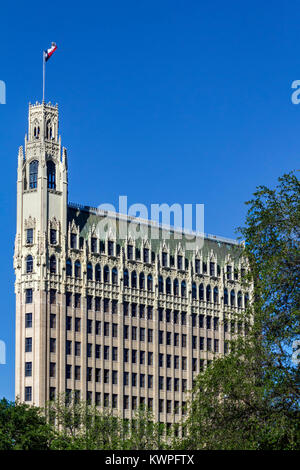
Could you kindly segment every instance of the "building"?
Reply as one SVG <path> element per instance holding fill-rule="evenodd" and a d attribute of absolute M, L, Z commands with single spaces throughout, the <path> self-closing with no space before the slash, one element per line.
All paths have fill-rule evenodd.
<path fill-rule="evenodd" d="M 186 237 L 177 240 L 178 232 L 157 228 L 159 236 L 152 240 L 150 230 L 154 223 L 115 214 L 102 213 L 93 208 L 68 203 L 68 169 L 66 149 L 62 147 L 58 132 L 58 106 L 37 103 L 29 106 L 29 126 L 24 149 L 20 146 L 18 158 L 17 201 L 17 230 L 14 255 L 16 304 L 16 396 L 27 403 L 41 406 L 59 394 L 73 391 L 76 396 L 101 406 L 115 408 L 126 418 L 130 418 L 134 409 L 143 403 L 152 409 L 156 420 L 169 423 L 180 418 L 188 391 L 192 386 L 193 378 L 217 356 L 226 353 L 227 343 L 233 333 L 241 333 L 246 326 L 235 320 L 235 313 L 243 311 L 248 300 L 248 293 L 243 291 L 242 279 L 246 264 L 241 255 L 240 247 L 235 241 L 206 235 L 202 249 L 186 251 Z M 117 234 L 121 223 L 135 228 L 142 224 L 147 234 L 141 239 L 131 239 L 130 230 L 124 239 Z M 107 223 L 105 236 L 99 237 L 98 227 L 105 219 Z"/>

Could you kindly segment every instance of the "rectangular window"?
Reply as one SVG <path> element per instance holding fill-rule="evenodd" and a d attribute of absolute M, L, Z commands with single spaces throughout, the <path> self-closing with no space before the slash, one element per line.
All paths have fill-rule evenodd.
<path fill-rule="evenodd" d="M 128 325 L 124 325 L 123 329 L 123 333 L 124 339 L 128 339 L 128 335 L 129 335 L 128 331 L 129 329 Z"/>
<path fill-rule="evenodd" d="M 95 371 L 95 381 L 98 383 L 102 382 L 101 381 L 101 370 L 100 368 L 96 368 Z"/>
<path fill-rule="evenodd" d="M 153 410 L 153 398 L 148 398 L 148 408 L 149 410 Z"/>
<path fill-rule="evenodd" d="M 192 349 L 196 349 L 197 347 L 197 338 L 196 336 L 192 336 Z"/>
<path fill-rule="evenodd" d="M 146 305 L 140 304 L 139 308 L 139 312 L 140 318 L 145 318 L 145 306 Z"/>
<path fill-rule="evenodd" d="M 199 348 L 200 350 L 204 350 L 204 337 L 200 337 L 199 340 L 200 338 L 199 344 Z"/>
<path fill-rule="evenodd" d="M 109 336 L 109 324 L 108 322 L 104 322 L 104 336 Z"/>
<path fill-rule="evenodd" d="M 32 289 L 26 289 L 25 292 L 25 300 L 26 304 L 32 303 L 33 297 L 33 293 Z"/>
<path fill-rule="evenodd" d="M 104 369 L 104 383 L 109 383 L 109 371 L 108 369 Z"/>
<path fill-rule="evenodd" d="M 215 353 L 219 352 L 219 341 L 218 339 L 214 339 L 214 352 L 217 352 Z"/>
<path fill-rule="evenodd" d="M 187 381 L 186 379 L 182 379 L 182 390 L 184 393 L 187 389 Z"/>
<path fill-rule="evenodd" d="M 215 316 L 213 320 L 214 326 L 214 330 L 217 331 L 219 327 L 219 319 L 216 317 Z"/>
<path fill-rule="evenodd" d="M 137 336 L 137 327 L 133 326 L 132 327 L 132 331 L 131 338 L 132 340 L 136 340 Z"/>
<path fill-rule="evenodd" d="M 142 351 L 141 349 L 140 354 L 140 363 L 141 365 L 145 364 L 145 351 Z"/>
<path fill-rule="evenodd" d="M 66 353 L 67 355 L 71 355 L 72 351 L 72 342 L 68 340 L 66 342 Z"/>
<path fill-rule="evenodd" d="M 186 347 L 187 341 L 187 336 L 186 334 L 182 334 L 182 347 Z"/>
<path fill-rule="evenodd" d="M 128 306 L 129 306 L 128 302 L 124 302 L 123 305 L 123 312 L 124 316 L 127 316 L 128 314 L 128 310 L 129 310 Z"/>
<path fill-rule="evenodd" d="M 160 330 L 159 333 L 159 344 L 163 344 L 163 331 Z"/>
<path fill-rule="evenodd" d="M 152 352 L 148 352 L 148 365 L 153 365 L 153 354 Z"/>
<path fill-rule="evenodd" d="M 201 314 L 199 316 L 199 328 L 204 328 L 204 316 L 205 315 Z"/>
<path fill-rule="evenodd" d="M 132 396 L 132 408 L 134 411 L 137 407 L 137 398 L 136 396 Z"/>
<path fill-rule="evenodd" d="M 67 316 L 66 319 L 66 330 L 69 331 L 72 329 L 72 318 L 71 316 Z"/>
<path fill-rule="evenodd" d="M 101 355 L 101 346 L 98 344 L 96 344 L 95 347 L 95 357 L 96 359 L 100 359 Z"/>
<path fill-rule="evenodd" d="M 134 348 L 132 351 L 132 363 L 136 363 L 137 353 L 137 352 Z"/>
<path fill-rule="evenodd" d="M 108 241 L 108 254 L 109 256 L 113 256 L 114 254 L 114 242 L 112 241 Z"/>
<path fill-rule="evenodd" d="M 117 314 L 118 312 L 118 301 L 116 300 L 112 300 L 112 314 Z"/>
<path fill-rule="evenodd" d="M 70 364 L 66 364 L 66 379 L 71 379 L 72 375 L 72 366 Z"/>
<path fill-rule="evenodd" d="M 80 356 L 81 354 L 81 343 L 79 342 L 75 342 L 75 356 Z"/>
<path fill-rule="evenodd" d="M 174 346 L 177 346 L 178 348 L 179 344 L 179 333 L 174 333 Z"/>
<path fill-rule="evenodd" d="M 77 317 L 75 319 L 75 330 L 76 332 L 80 332 L 81 328 L 81 319 Z"/>
<path fill-rule="evenodd" d="M 179 367 L 179 356 L 175 355 L 174 358 L 174 369 L 178 369 Z"/>
<path fill-rule="evenodd" d="M 70 292 L 66 292 L 66 307 L 71 307 L 72 297 L 72 293 Z"/>
<path fill-rule="evenodd" d="M 207 350 L 210 351 L 211 351 L 211 338 L 207 338 Z"/>
<path fill-rule="evenodd" d="M 192 358 L 192 371 L 195 372 L 197 371 L 197 360 L 196 358 Z"/>
<path fill-rule="evenodd" d="M 50 338 L 50 353 L 56 353 L 56 339 L 54 338 Z"/>
<path fill-rule="evenodd" d="M 96 335 L 100 335 L 101 333 L 101 321 L 97 320 L 95 323 L 95 333 Z"/>
<path fill-rule="evenodd" d="M 140 341 L 145 341 L 145 328 L 140 328 Z"/>
<path fill-rule="evenodd" d="M 166 387 L 167 391 L 170 391 L 171 389 L 171 384 L 172 380 L 171 377 L 167 377 L 166 382 Z"/>
<path fill-rule="evenodd" d="M 74 305 L 75 303 L 75 308 L 80 308 L 81 304 L 81 294 L 75 293 L 75 300 Z"/>
<path fill-rule="evenodd" d="M 131 315 L 132 317 L 136 317 L 137 309 L 137 305 L 136 303 L 132 303 L 131 308 Z"/>
<path fill-rule="evenodd" d="M 101 402 L 101 394 L 100 392 L 96 392 L 95 395 L 95 404 L 96 406 L 100 406 Z"/>
<path fill-rule="evenodd" d="M 159 316 L 159 321 L 163 321 L 163 310 L 160 306 L 158 310 Z"/>
<path fill-rule="evenodd" d="M 137 384 L 137 375 L 136 373 L 132 373 L 132 378 L 131 376 L 132 380 L 131 383 L 132 387 L 135 387 Z"/>
<path fill-rule="evenodd" d="M 100 311 L 100 297 L 95 297 L 95 311 Z"/>
<path fill-rule="evenodd" d="M 87 367 L 87 381 L 92 381 L 92 369 L 91 367 Z"/>
<path fill-rule="evenodd" d="M 118 335 L 118 325 L 115 323 L 113 323 L 112 326 L 112 337 L 116 338 Z"/>
<path fill-rule="evenodd" d="M 171 320 L 171 312 L 168 308 L 166 311 L 166 322 L 170 322 Z"/>
<path fill-rule="evenodd" d="M 25 401 L 32 401 L 32 387 L 28 386 L 29 387 L 25 387 Z"/>
<path fill-rule="evenodd" d="M 123 374 L 123 380 L 124 386 L 128 386 L 129 384 L 129 373 L 125 371 Z"/>
<path fill-rule="evenodd" d="M 87 343 L 87 357 L 91 358 L 92 356 L 92 345 L 91 343 Z"/>
<path fill-rule="evenodd" d="M 164 408 L 163 404 L 164 406 L 164 401 L 163 399 L 159 399 L 159 412 L 162 413 Z"/>
<path fill-rule="evenodd" d="M 108 393 L 104 393 L 104 407 L 108 407 L 109 405 L 109 395 Z"/>
<path fill-rule="evenodd" d="M 166 343 L 167 345 L 171 345 L 171 332 L 167 332 L 166 335 Z"/>
<path fill-rule="evenodd" d="M 186 370 L 187 364 L 187 359 L 186 357 L 182 357 L 182 370 Z"/>
<path fill-rule="evenodd" d="M 186 325 L 186 314 L 187 313 L 183 312 L 181 314 L 181 323 L 182 325 Z"/>
<path fill-rule="evenodd" d="M 112 408 L 117 408 L 117 396 L 118 398 L 117 394 L 113 394 L 112 397 Z"/>
<path fill-rule="evenodd" d="M 113 361 L 117 361 L 118 359 L 118 348 L 116 347 L 112 347 L 112 359 Z"/>
<path fill-rule="evenodd" d="M 148 306 L 147 309 L 147 316 L 148 320 L 152 320 L 153 318 L 153 308 L 152 306 Z"/>
<path fill-rule="evenodd" d="M 166 366 L 167 368 L 171 368 L 171 355 L 169 354 L 167 354 L 166 359 Z"/>
<path fill-rule="evenodd" d="M 56 302 L 56 290 L 54 289 L 50 289 L 50 304 L 55 304 Z"/>
<path fill-rule="evenodd" d="M 76 365 L 75 368 L 75 380 L 80 380 L 81 373 L 81 369 L 80 366 Z"/>
<path fill-rule="evenodd" d="M 148 375 L 148 388 L 151 389 L 153 388 L 153 375 Z"/>
<path fill-rule="evenodd" d="M 57 231 L 54 229 L 50 229 L 50 244 L 54 245 L 55 244 L 57 243 Z"/>
<path fill-rule="evenodd" d="M 149 262 L 149 249 L 145 248 L 144 247 L 143 254 L 144 262 L 147 263 Z"/>
<path fill-rule="evenodd" d="M 164 378 L 163 376 L 159 376 L 159 390 L 163 390 L 164 386 Z"/>
<path fill-rule="evenodd" d="M 52 329 L 56 328 L 56 315 L 54 314 L 50 314 L 50 328 L 54 328 Z"/>
<path fill-rule="evenodd" d="M 153 341 L 153 329 L 148 329 L 148 342 L 152 343 Z"/>
<path fill-rule="evenodd" d="M 26 313 L 25 316 L 25 328 L 31 328 L 32 326 L 32 313 Z"/>
<path fill-rule="evenodd" d="M 97 239 L 94 237 L 92 237 L 91 240 L 91 251 L 93 252 L 97 252 Z"/>
<path fill-rule="evenodd" d="M 91 310 L 92 308 L 92 296 L 88 295 L 87 296 L 87 310 Z"/>
<path fill-rule="evenodd" d="M 174 391 L 179 391 L 179 378 L 174 378 Z"/>
<path fill-rule="evenodd" d="M 132 245 L 128 245 L 127 248 L 127 258 L 131 260 L 132 258 L 133 260 L 133 247 Z"/>
<path fill-rule="evenodd" d="M 124 355 L 123 353 L 124 357 L 124 362 L 128 362 L 129 358 L 129 349 L 125 348 L 124 351 Z"/>
<path fill-rule="evenodd" d="M 30 337 L 26 338 L 25 339 L 25 352 L 32 352 L 32 338 Z"/>
<path fill-rule="evenodd" d="M 128 395 L 124 395 L 123 400 L 123 405 L 124 409 L 128 409 L 129 407 L 129 397 Z"/>
<path fill-rule="evenodd" d="M 33 229 L 31 228 L 26 230 L 26 243 L 29 244 L 33 244 Z"/>
<path fill-rule="evenodd" d="M 171 413 L 171 400 L 167 400 L 167 413 Z"/>
<path fill-rule="evenodd" d="M 31 377 L 32 375 L 32 362 L 25 362 L 25 377 Z"/>
<path fill-rule="evenodd" d="M 104 299 L 104 312 L 107 313 L 109 312 L 109 299 L 105 298 Z"/>
<path fill-rule="evenodd" d="M 49 392 L 49 397 L 50 401 L 51 401 L 55 400 L 56 394 L 56 388 L 54 387 L 50 387 Z"/>
<path fill-rule="evenodd" d="M 174 324 L 178 324 L 178 311 L 176 311 L 178 310 L 174 311 L 173 318 Z"/>
<path fill-rule="evenodd" d="M 107 360 L 109 360 L 109 347 L 108 345 L 104 345 L 103 351 L 104 355 L 104 359 Z"/>
<path fill-rule="evenodd" d="M 211 316 L 207 316 L 206 321 L 207 319 L 207 329 L 211 329 Z"/>
<path fill-rule="evenodd" d="M 163 359 L 164 355 L 161 353 L 159 353 L 159 367 L 163 367 Z"/>
<path fill-rule="evenodd" d="M 52 362 L 50 362 L 50 377 L 55 377 L 56 375 L 56 363 Z"/>

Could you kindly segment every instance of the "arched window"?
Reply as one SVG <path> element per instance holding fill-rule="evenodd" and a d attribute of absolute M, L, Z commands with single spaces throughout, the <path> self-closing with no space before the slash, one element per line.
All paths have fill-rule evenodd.
<path fill-rule="evenodd" d="M 75 265 L 75 277 L 77 278 L 81 277 L 81 265 L 79 260 L 76 260 Z"/>
<path fill-rule="evenodd" d="M 192 284 L 192 299 L 196 299 L 197 297 L 196 283 L 194 281 Z"/>
<path fill-rule="evenodd" d="M 209 302 L 211 301 L 211 288 L 209 284 L 206 288 L 206 301 Z"/>
<path fill-rule="evenodd" d="M 139 279 L 139 288 L 141 289 L 145 289 L 145 276 L 143 272 L 141 274 L 140 272 Z"/>
<path fill-rule="evenodd" d="M 71 259 L 67 259 L 66 264 L 66 275 L 68 276 L 72 276 L 72 264 Z"/>
<path fill-rule="evenodd" d="M 186 297 L 186 282 L 183 280 L 181 283 L 181 297 Z"/>
<path fill-rule="evenodd" d="M 35 126 L 34 129 L 34 138 L 37 139 L 39 138 L 40 131 L 40 127 L 39 126 Z"/>
<path fill-rule="evenodd" d="M 147 277 L 147 287 L 148 291 L 152 291 L 153 289 L 153 285 L 152 276 L 150 273 Z"/>
<path fill-rule="evenodd" d="M 96 264 L 95 269 L 95 281 L 99 282 L 101 279 L 101 269 L 99 264 Z"/>
<path fill-rule="evenodd" d="M 238 293 L 237 299 L 238 305 L 238 307 L 242 307 L 242 294 L 240 290 Z"/>
<path fill-rule="evenodd" d="M 214 287 L 213 295 L 214 299 L 214 303 L 218 303 L 219 299 L 218 287 L 216 287 L 218 286 Z"/>
<path fill-rule="evenodd" d="M 51 189 L 55 189 L 56 185 L 55 178 L 55 165 L 53 161 L 47 161 L 47 174 L 48 188 Z"/>
<path fill-rule="evenodd" d="M 202 282 L 199 286 L 199 300 L 204 300 L 204 288 Z"/>
<path fill-rule="evenodd" d="M 235 291 L 233 290 L 231 290 L 230 298 L 231 300 L 230 299 L 231 306 L 235 306 Z"/>
<path fill-rule="evenodd" d="M 159 289 L 159 293 L 163 293 L 164 292 L 163 283 L 163 277 L 161 276 L 159 276 L 158 283 Z"/>
<path fill-rule="evenodd" d="M 109 283 L 109 277 L 110 271 L 109 273 L 109 268 L 106 264 L 103 271 L 104 277 L 104 283 Z"/>
<path fill-rule="evenodd" d="M 93 268 L 91 263 L 89 262 L 87 265 L 87 280 L 92 280 L 93 278 Z"/>
<path fill-rule="evenodd" d="M 126 268 L 123 273 L 124 285 L 126 287 L 130 286 L 129 285 L 129 278 L 128 271 Z"/>
<path fill-rule="evenodd" d="M 179 294 L 179 283 L 177 277 L 174 281 L 173 285 L 173 289 L 174 295 L 178 296 Z"/>
<path fill-rule="evenodd" d="M 131 274 L 131 286 L 132 288 L 136 288 L 137 286 L 137 278 L 136 271 L 133 271 Z"/>
<path fill-rule="evenodd" d="M 244 297 L 244 303 L 245 309 L 248 305 L 249 299 L 249 295 L 247 292 Z"/>
<path fill-rule="evenodd" d="M 26 271 L 27 273 L 31 273 L 33 270 L 33 257 L 30 255 L 28 255 L 26 259 Z"/>
<path fill-rule="evenodd" d="M 31 162 L 29 166 L 29 187 L 32 189 L 37 188 L 38 169 L 38 162 L 39 161 L 35 160 Z"/>
<path fill-rule="evenodd" d="M 169 277 L 166 279 L 166 294 L 171 294 L 171 281 Z"/>
<path fill-rule="evenodd" d="M 228 291 L 226 287 L 224 290 L 224 305 L 228 305 Z"/>
<path fill-rule="evenodd" d="M 47 121 L 46 126 L 46 139 L 52 139 L 53 135 L 52 124 L 51 126 L 51 121 L 49 121 L 51 120 Z"/>
<path fill-rule="evenodd" d="M 117 284 L 118 282 L 118 272 L 116 267 L 115 266 L 112 270 L 112 284 Z"/>
<path fill-rule="evenodd" d="M 56 259 L 55 255 L 52 255 L 50 258 L 50 273 L 56 273 Z"/>

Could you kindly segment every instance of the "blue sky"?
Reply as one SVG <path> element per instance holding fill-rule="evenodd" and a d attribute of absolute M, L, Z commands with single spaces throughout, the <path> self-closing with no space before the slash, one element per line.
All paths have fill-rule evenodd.
<path fill-rule="evenodd" d="M 55 2 L 2 2 L 0 35 L 1 45 L 0 77 L 7 85 L 7 105 L 0 105 L 0 149 L 2 168 L 2 183 L 0 193 L 2 229 L 0 233 L 2 260 L 0 267 L 1 308 L 0 321 L 0 339 L 7 344 L 7 365 L 0 365 L 0 397 L 14 398 L 14 295 L 13 250 L 15 229 L 17 148 L 23 144 L 27 125 L 28 102 L 42 99 L 42 51 L 55 41 L 59 49 L 47 64 L 46 100 L 60 103 L 60 132 L 69 157 L 69 201 L 96 206 L 103 202 L 117 204 L 119 195 L 128 195 L 128 204 L 139 203 L 205 203 L 205 232 L 234 237 L 234 229 L 243 223 L 246 211 L 244 204 L 259 184 L 274 185 L 278 176 L 299 166 L 300 107 L 291 103 L 291 83 L 300 78 L 300 4 L 295 1 L 217 1 L 213 2 L 164 0 L 140 1 Z"/>

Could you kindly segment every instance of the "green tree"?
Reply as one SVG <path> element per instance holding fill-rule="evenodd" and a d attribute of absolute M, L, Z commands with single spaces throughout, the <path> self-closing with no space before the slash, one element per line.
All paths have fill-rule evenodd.
<path fill-rule="evenodd" d="M 53 435 L 52 428 L 48 425 L 42 410 L 38 408 L 17 402 L 16 403 L 10 402 L 3 398 L 0 402 L 0 450 L 45 450 L 49 449 Z"/>
<path fill-rule="evenodd" d="M 250 269 L 245 284 L 254 288 L 251 305 L 238 320 L 251 324 L 248 335 L 239 337 L 231 342 L 230 353 L 223 358 L 216 359 L 206 371 L 198 376 L 193 392 L 190 398 L 186 437 L 182 442 L 178 441 L 175 445 L 191 449 L 294 449 L 299 448 L 299 365 L 292 363 L 292 350 L 295 340 L 299 338 L 299 283 L 300 183 L 293 172 L 280 178 L 278 186 L 273 190 L 263 187 L 258 188 L 252 200 L 247 203 L 249 207 L 245 225 L 240 231 L 245 241 L 244 255 L 249 261 Z"/>

